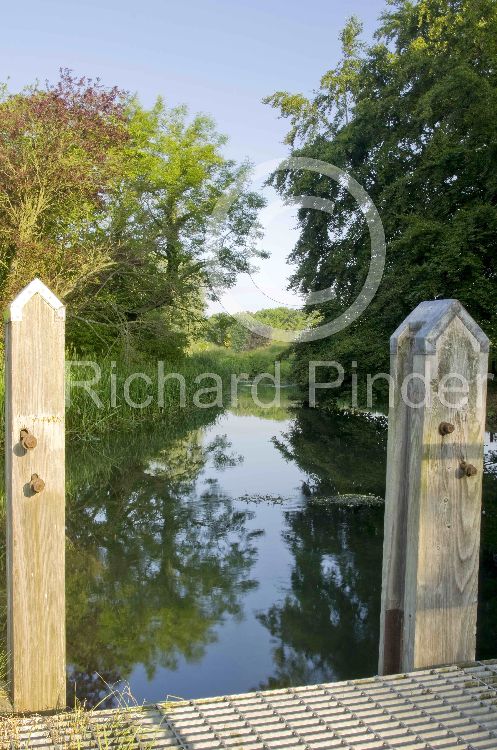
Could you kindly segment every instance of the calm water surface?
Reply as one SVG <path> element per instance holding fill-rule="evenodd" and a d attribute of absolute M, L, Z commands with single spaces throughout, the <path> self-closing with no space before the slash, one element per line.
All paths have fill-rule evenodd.
<path fill-rule="evenodd" d="M 129 683 L 137 701 L 158 701 L 168 694 L 188 698 L 365 676 L 376 672 L 379 628 L 383 518 L 383 506 L 375 499 L 384 497 L 386 436 L 385 419 L 342 413 L 328 416 L 294 405 L 288 395 L 280 408 L 260 409 L 242 391 L 239 407 L 219 414 L 200 412 L 188 427 L 174 430 L 155 426 L 131 438 L 118 436 L 88 449 L 73 448 L 69 457 L 70 496 L 68 514 L 68 639 L 71 691 L 93 704 L 108 692 L 108 685 Z M 497 631 L 497 480 L 493 470 L 493 444 L 488 442 L 480 592 L 479 656 L 494 656 Z"/>

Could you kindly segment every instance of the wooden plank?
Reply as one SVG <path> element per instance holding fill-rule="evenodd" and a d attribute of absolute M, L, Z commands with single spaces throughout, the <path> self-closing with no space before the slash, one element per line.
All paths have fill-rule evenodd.
<path fill-rule="evenodd" d="M 381 634 L 379 671 L 384 674 L 475 659 L 477 598 L 486 384 L 488 361 L 488 339 L 456 300 L 441 300 L 419 305 L 392 337 L 392 373 L 395 385 L 395 398 L 389 417 L 389 435 L 383 576 Z M 467 384 L 467 394 L 454 390 Z M 462 462 L 474 468 L 470 471 L 461 468 Z"/>
<path fill-rule="evenodd" d="M 412 344 L 410 335 L 401 335 L 395 350 L 391 355 L 391 394 L 393 401 L 389 414 L 384 532 L 382 589 L 382 613 L 380 635 L 380 651 L 379 674 L 393 674 L 400 671 L 404 605 L 405 550 L 407 527 L 407 497 L 408 483 L 405 481 L 408 443 L 405 437 L 408 431 L 409 419 L 409 411 L 401 396 L 402 383 L 412 370 Z"/>
<path fill-rule="evenodd" d="M 65 706 L 65 531 L 64 364 L 64 307 L 39 280 L 34 280 L 14 301 L 8 310 L 6 326 L 6 453 L 8 623 L 9 686 L 14 711 L 41 711 Z M 20 439 L 22 429 L 36 437 L 36 448 L 24 448 Z M 34 474 L 46 483 L 43 490 L 36 492 L 30 484 Z"/>

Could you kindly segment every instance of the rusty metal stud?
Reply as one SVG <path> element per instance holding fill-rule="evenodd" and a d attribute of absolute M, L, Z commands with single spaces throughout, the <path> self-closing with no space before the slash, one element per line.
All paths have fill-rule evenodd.
<path fill-rule="evenodd" d="M 20 440 L 21 444 L 24 449 L 29 450 L 35 448 L 37 444 L 37 439 L 27 428 L 23 428 L 20 432 Z"/>
<path fill-rule="evenodd" d="M 468 477 L 469 477 L 473 476 L 477 474 L 477 468 L 473 465 L 464 460 L 460 460 L 460 468 L 464 475 Z"/>
<path fill-rule="evenodd" d="M 36 493 L 42 492 L 45 487 L 45 482 L 36 474 L 32 474 L 30 484 L 31 490 Z"/>
<path fill-rule="evenodd" d="M 454 425 L 448 422 L 441 422 L 439 426 L 439 431 L 440 435 L 444 436 L 453 433 L 455 428 Z"/>

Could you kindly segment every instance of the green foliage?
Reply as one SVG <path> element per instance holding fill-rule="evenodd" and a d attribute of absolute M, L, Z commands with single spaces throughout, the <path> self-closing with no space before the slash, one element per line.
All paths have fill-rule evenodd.
<path fill-rule="evenodd" d="M 402 319 L 423 299 L 457 297 L 496 343 L 497 256 L 494 250 L 497 232 L 497 125 L 495 114 L 497 103 L 497 3 L 493 0 L 395 0 L 384 15 L 374 44 L 363 52 L 357 41 L 358 26 L 349 27 L 343 37 L 344 58 L 338 67 L 344 87 L 338 86 L 334 73 L 325 75 L 312 102 L 312 115 L 304 109 L 290 114 L 293 155 L 321 159 L 347 170 L 365 187 L 380 212 L 387 239 L 387 257 L 384 278 L 375 299 L 357 322 L 334 337 L 298 347 L 298 377 L 306 381 L 308 359 L 339 359 L 345 366 L 357 359 L 360 372 L 375 372 L 388 369 L 388 338 Z M 339 315 L 360 293 L 370 262 L 370 241 L 365 221 L 355 202 L 338 184 L 320 175 L 295 171 L 276 174 L 272 181 L 284 196 L 309 194 L 337 201 L 333 216 L 303 208 L 299 211 L 300 237 L 290 258 L 298 267 L 291 283 L 302 293 L 333 286 L 336 298 L 320 308 L 326 321 Z M 268 100 L 285 116 L 289 116 L 278 94 Z M 348 104 L 344 104 L 342 91 L 347 90 Z"/>
<path fill-rule="evenodd" d="M 117 157 L 128 137 L 124 110 L 125 94 L 117 89 L 106 90 L 100 84 L 84 78 L 76 79 L 67 71 L 61 71 L 60 81 L 43 89 L 36 84 L 17 94 L 11 94 L 3 87 L 0 94 L 0 299 L 3 305 L 36 275 L 48 280 L 56 292 L 64 297 L 86 279 L 102 271 L 109 262 L 108 248 L 87 231 L 89 223 L 104 214 L 103 195 L 114 185 L 118 174 Z"/>
<path fill-rule="evenodd" d="M 248 174 L 248 165 L 237 165 L 223 156 L 222 151 L 226 138 L 217 133 L 213 120 L 204 115 L 189 116 L 186 106 L 168 109 L 160 99 L 150 111 L 144 110 L 136 100 L 130 100 L 127 110 L 129 137 L 123 152 L 121 184 L 111 197 L 108 209 L 108 225 L 96 228 L 110 238 L 116 253 L 116 264 L 90 288 L 83 288 L 80 298 L 71 300 L 80 310 L 79 314 L 92 329 L 95 320 L 106 326 L 111 337 L 119 336 L 126 349 L 143 351 L 153 356 L 177 356 L 196 336 L 201 325 L 206 283 L 207 264 L 221 286 L 233 284 L 238 271 L 250 269 L 251 258 L 260 254 L 254 241 L 258 238 L 257 214 L 264 201 L 244 188 Z M 215 265 L 207 250 L 207 237 L 211 215 L 220 197 L 236 183 L 241 193 L 226 216 L 223 245 Z M 75 337 L 73 342 L 79 349 L 83 342 Z"/>
<path fill-rule="evenodd" d="M 68 341 L 80 353 L 95 352 L 132 357 L 135 352 L 171 358 L 180 356 L 202 324 L 207 282 L 215 277 L 217 290 L 233 283 L 238 272 L 250 270 L 252 259 L 263 254 L 256 245 L 260 234 L 256 216 L 265 201 L 247 188 L 249 164 L 237 165 L 222 154 L 227 139 L 218 133 L 212 120 L 206 115 L 190 116 L 186 107 L 168 108 L 160 98 L 150 110 L 144 109 L 134 97 L 83 78 L 79 80 L 63 70 L 59 84 L 42 89 L 36 85 L 16 94 L 0 90 L 0 297 L 4 304 L 37 274 L 68 304 Z M 221 226 L 214 258 L 207 241 L 210 219 L 217 202 L 236 186 L 238 193 Z"/>
<path fill-rule="evenodd" d="M 207 341 L 218 346 L 223 346 L 240 352 L 271 345 L 272 339 L 267 337 L 252 330 L 253 322 L 276 329 L 290 331 L 299 331 L 314 326 L 319 320 L 319 314 L 297 310 L 281 306 L 282 307 L 264 309 L 251 313 L 242 313 L 232 316 L 226 313 L 220 313 L 214 314 L 207 319 L 204 329 L 204 335 Z M 251 321 L 245 319 L 250 315 Z"/>
<path fill-rule="evenodd" d="M 209 354 L 213 359 L 214 371 L 226 372 L 237 375 L 245 374 L 250 380 L 264 373 L 275 374 L 275 363 L 279 363 L 282 384 L 287 384 L 291 382 L 291 350 L 286 344 L 275 343 L 271 345 L 244 351 L 236 351 L 219 347 L 212 347 L 204 354 Z"/>
<path fill-rule="evenodd" d="M 282 306 L 279 307 L 259 310 L 253 314 L 254 318 L 261 323 L 276 329 L 292 331 L 298 331 L 311 327 L 318 322 L 318 315 L 315 313 L 306 313 L 302 311 Z"/>
<path fill-rule="evenodd" d="M 206 340 L 212 344 L 221 347 L 230 347 L 231 343 L 231 332 L 236 325 L 236 319 L 228 313 L 216 313 L 207 318 L 204 326 L 203 333 Z"/>
<path fill-rule="evenodd" d="M 67 388 L 70 395 L 66 421 L 68 438 L 89 442 L 98 441 L 102 435 L 110 431 L 123 430 L 134 430 L 147 423 L 160 423 L 166 420 L 169 425 L 181 423 L 185 415 L 195 411 L 193 396 L 200 388 L 211 386 L 212 382 L 202 384 L 195 380 L 203 373 L 215 373 L 220 376 L 227 394 L 231 375 L 230 362 L 217 358 L 214 352 L 210 351 L 185 357 L 179 367 L 169 361 L 164 363 L 164 383 L 159 395 L 158 363 L 144 358 L 130 363 L 122 358 L 117 360 L 103 359 L 98 362 L 100 380 L 91 387 L 95 398 L 83 387 L 77 384 L 83 381 L 91 381 L 95 376 L 94 366 L 71 365 L 67 373 Z M 127 402 L 125 396 L 126 379 L 138 372 L 140 377 L 134 378 L 129 388 L 129 398 L 137 404 L 149 403 L 141 408 L 136 408 Z M 181 402 L 182 386 L 184 382 L 184 406 Z M 171 378 L 166 376 L 175 373 Z"/>
<path fill-rule="evenodd" d="M 311 100 L 301 94 L 292 94 L 288 92 L 279 91 L 263 99 L 263 102 L 280 110 L 281 116 L 290 120 L 291 128 L 284 141 L 293 147 L 298 139 L 314 140 L 319 133 L 326 133 L 329 137 L 335 134 L 339 125 L 344 122 L 348 124 L 350 116 L 350 111 L 361 65 L 360 54 L 364 47 L 359 38 L 362 31 L 362 23 L 353 15 L 348 20 L 340 35 L 342 54 L 342 60 L 336 68 L 328 70 L 321 78 L 320 87 Z"/>

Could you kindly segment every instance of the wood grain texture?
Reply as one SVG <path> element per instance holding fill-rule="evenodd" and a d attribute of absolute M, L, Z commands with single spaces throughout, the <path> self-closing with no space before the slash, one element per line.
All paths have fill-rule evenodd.
<path fill-rule="evenodd" d="M 410 371 L 413 375 L 401 398 L 398 393 L 390 413 L 384 553 L 380 661 L 380 673 L 404 671 L 441 664 L 473 660 L 475 656 L 483 451 L 488 340 L 456 301 L 439 301 L 435 309 L 426 307 L 408 318 L 409 324 L 397 332 L 392 359 L 392 370 L 397 388 L 403 374 Z M 451 373 L 464 379 L 468 386 L 468 394 L 441 391 L 442 379 Z M 390 627 L 390 610 L 400 610 L 403 624 L 401 631 Z M 459 468 L 463 459 L 476 466 L 477 475 L 468 477 Z M 453 423 L 455 431 L 443 437 L 438 430 L 441 422 Z M 461 386 L 456 377 L 447 381 L 448 387 Z"/>
<path fill-rule="evenodd" d="M 11 320 L 6 322 L 6 472 L 9 684 L 14 711 L 38 711 L 65 706 L 65 463 L 64 432 L 64 320 L 60 309 L 56 310 L 36 292 L 24 305 L 21 320 Z M 37 437 L 37 445 L 33 450 L 25 451 L 19 441 L 21 428 L 26 428 Z M 31 492 L 29 485 L 32 474 L 38 474 L 46 483 L 45 489 L 38 494 Z"/>
<path fill-rule="evenodd" d="M 399 344 L 398 352 L 391 356 L 391 366 L 393 402 L 389 411 L 389 423 L 387 453 L 387 468 L 384 531 L 382 588 L 382 611 L 380 633 L 379 674 L 392 674 L 400 672 L 402 627 L 398 624 L 403 620 L 405 571 L 405 552 L 407 525 L 408 484 L 405 480 L 408 456 L 408 444 L 405 438 L 409 430 L 409 412 L 401 397 L 401 389 L 403 380 L 412 370 L 412 343 L 410 337 L 405 334 Z M 396 612 L 395 619 L 397 626 L 392 628 L 393 617 L 392 612 Z"/>

